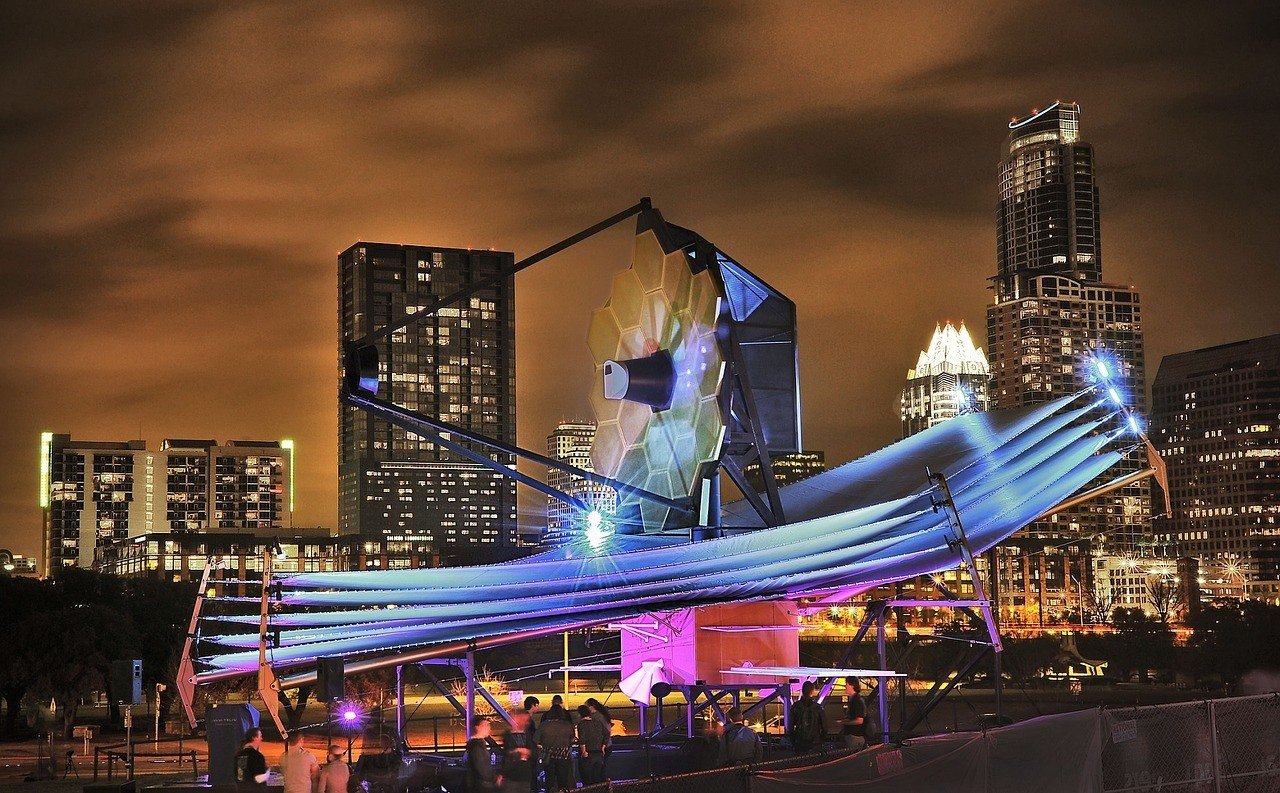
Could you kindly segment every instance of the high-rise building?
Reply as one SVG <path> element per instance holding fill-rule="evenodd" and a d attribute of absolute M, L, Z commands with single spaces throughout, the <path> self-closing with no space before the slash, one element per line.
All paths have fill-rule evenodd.
<path fill-rule="evenodd" d="M 1101 281 L 1100 211 L 1092 145 L 1081 139 L 1079 123 L 1080 108 L 1077 104 L 1057 102 L 1027 117 L 1011 121 L 1005 149 L 999 167 L 999 199 L 996 290 L 1000 296 L 1016 296 L 1029 279 L 1039 275 L 1063 275 L 1084 283 Z"/>
<path fill-rule="evenodd" d="M 513 547 L 517 544 L 515 482 L 486 467 L 460 459 L 421 436 L 393 426 L 353 406 L 339 406 L 339 533 L 434 544 L 452 557 L 472 551 Z M 514 278 L 508 278 L 437 311 L 427 320 L 378 341 L 380 398 L 512 445 L 516 444 Z M 359 242 L 338 256 L 340 342 L 357 340 L 472 284 L 489 279 L 514 261 L 512 253 Z M 502 465 L 515 466 L 514 457 L 499 455 Z"/>
<path fill-rule="evenodd" d="M 988 406 L 989 366 L 984 352 L 974 344 L 963 321 L 958 328 L 948 322 L 936 327 L 927 349 L 921 352 L 914 368 L 908 370 L 907 384 L 901 395 L 902 437 L 907 437 L 961 414 L 986 410 Z M 972 596 L 972 582 L 966 574 L 954 569 L 932 576 L 918 576 L 878 590 L 874 597 L 899 596 L 924 599 L 937 598 L 938 592 L 933 580 L 940 580 L 951 591 L 959 596 Z M 932 624 L 952 617 L 943 609 L 917 609 L 915 613 L 903 615 L 916 623 Z"/>
<path fill-rule="evenodd" d="M 908 371 L 907 384 L 901 397 L 902 435 L 906 437 L 960 414 L 987 410 L 990 370 L 986 355 L 980 347 L 976 347 L 963 321 L 958 328 L 949 323 L 937 325 L 927 349 L 921 352 L 915 367 Z"/>
<path fill-rule="evenodd" d="M 826 468 L 824 452 L 819 450 L 805 450 L 797 453 L 784 454 L 771 458 L 771 466 L 778 486 L 780 487 L 797 482 L 823 472 Z M 764 487 L 759 460 L 755 460 L 743 467 L 743 473 L 748 483 L 759 492 L 763 492 Z"/>
<path fill-rule="evenodd" d="M 41 441 L 40 497 L 43 514 L 43 571 L 46 575 L 63 566 L 90 567 L 97 548 L 152 532 L 197 532 L 224 529 L 265 529 L 289 527 L 293 519 L 293 441 L 229 441 L 164 439 L 158 452 L 148 449 L 145 440 L 110 442 L 73 440 L 69 434 L 43 433 Z"/>
<path fill-rule="evenodd" d="M 1204 591 L 1210 597 L 1249 597 L 1280 604 L 1280 338 L 1279 334 L 1166 356 L 1161 362 L 1152 387 L 1151 439 L 1166 463 L 1172 513 L 1157 522 L 1157 529 L 1175 544 L 1179 555 L 1197 558 Z"/>
<path fill-rule="evenodd" d="M 587 471 L 594 471 L 591 454 L 596 428 L 595 421 L 561 421 L 547 439 L 547 456 Z M 548 484 L 581 500 L 589 506 L 611 515 L 616 509 L 616 491 L 607 485 L 595 483 L 554 468 L 548 468 Z M 558 545 L 572 540 L 585 529 L 583 518 L 577 511 L 559 499 L 548 497 L 546 529 L 541 540 L 544 545 Z"/>
<path fill-rule="evenodd" d="M 1145 413 L 1145 371 L 1139 295 L 1135 287 L 1104 283 L 1100 239 L 1100 211 L 1092 145 L 1081 139 L 1078 105 L 1058 102 L 1026 118 L 1012 120 L 999 168 L 999 209 L 996 275 L 992 278 L 995 295 L 987 313 L 992 409 L 1010 408 L 1039 403 L 1075 392 L 1088 383 L 1093 359 L 1100 356 L 1112 366 L 1114 387 L 1132 409 Z M 1150 488 L 1145 480 L 1029 527 L 1008 547 L 1023 548 L 1052 540 L 1083 548 L 1076 540 L 1085 538 L 1096 551 L 1109 554 L 1143 554 L 1151 548 Z M 1090 583 L 1067 578 L 1052 584 L 1064 590 L 1043 595 L 1059 603 L 1079 602 L 1078 588 Z M 1141 451 L 1131 454 L 1111 476 L 1137 471 L 1146 464 Z M 1018 595 L 1007 601 L 1001 591 L 1001 609 L 1042 608 Z M 1064 569 L 1081 570 L 1078 560 L 1063 559 Z"/>

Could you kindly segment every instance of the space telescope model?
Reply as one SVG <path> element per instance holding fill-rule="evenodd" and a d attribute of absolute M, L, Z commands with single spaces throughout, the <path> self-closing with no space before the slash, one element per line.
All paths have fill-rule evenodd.
<path fill-rule="evenodd" d="M 1027 408 L 961 416 L 810 479 L 778 489 L 771 471 L 773 456 L 801 449 L 794 304 L 705 238 L 665 221 L 646 200 L 497 274 L 502 280 L 620 221 L 638 219 L 631 267 L 615 276 L 608 303 L 591 316 L 587 342 L 596 367 L 591 399 L 598 425 L 590 472 L 379 399 L 377 342 L 494 282 L 477 281 L 392 325 L 345 344 L 343 401 L 572 505 L 592 532 L 564 546 L 513 562 L 475 567 L 321 573 L 271 572 L 269 556 L 253 613 L 204 614 L 198 601 L 179 672 L 179 689 L 190 718 L 194 686 L 255 673 L 269 712 L 280 691 L 314 683 L 316 658 L 343 655 L 351 673 L 452 656 L 518 640 L 693 608 L 798 599 L 837 601 L 886 583 L 960 566 L 1036 519 L 1074 502 L 1158 473 L 1158 461 L 1121 396 L 1105 377 L 1072 395 Z M 482 453 L 476 447 L 537 462 L 617 489 L 619 509 L 612 516 Z M 1154 467 L 1108 482 L 1107 471 L 1144 444 Z M 721 508 L 719 473 L 726 473 L 746 498 Z M 765 475 L 763 493 L 748 485 L 742 469 L 756 461 Z"/>
<path fill-rule="evenodd" d="M 640 212 L 631 266 L 614 277 L 609 301 L 592 315 L 587 342 L 597 367 L 590 397 L 598 425 L 591 456 L 594 470 L 696 508 L 696 512 L 669 509 L 659 502 L 621 495 L 614 521 L 620 530 L 656 532 L 694 527 L 695 540 L 716 536 L 719 525 L 719 473 L 724 470 L 766 526 L 785 521 L 772 468 L 773 456 L 801 451 L 801 430 L 795 304 L 700 235 L 666 222 L 655 208 Z M 763 474 L 764 494 L 749 486 L 743 469 L 757 462 Z"/>

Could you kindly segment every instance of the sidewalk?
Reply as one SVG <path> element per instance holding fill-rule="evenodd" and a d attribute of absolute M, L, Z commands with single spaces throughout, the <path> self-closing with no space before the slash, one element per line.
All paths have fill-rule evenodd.
<path fill-rule="evenodd" d="M 178 739 L 163 738 L 159 744 L 160 753 L 170 753 L 168 757 L 154 757 L 157 748 L 153 740 L 135 742 L 136 768 L 139 777 L 174 778 L 191 778 L 190 752 L 194 750 L 201 775 L 207 772 L 208 747 L 204 738 L 187 738 L 182 741 L 182 751 L 189 756 L 180 759 L 171 755 L 179 749 Z M 37 783 L 23 783 L 24 778 L 36 771 L 38 759 L 48 761 L 49 747 L 47 740 L 32 739 L 27 741 L 0 743 L 0 790 L 14 784 L 25 785 L 24 790 L 63 790 L 62 781 L 41 781 Z M 99 780 L 105 782 L 107 770 L 106 750 L 123 751 L 123 736 L 113 735 L 90 741 L 87 755 L 84 740 L 55 740 L 52 747 L 60 778 L 63 774 L 67 751 L 72 749 L 72 769 L 68 771 L 68 782 L 74 782 L 78 773 L 79 781 L 74 790 L 92 781 L 93 773 L 94 748 L 100 749 Z M 121 761 L 116 761 L 114 777 L 118 780 L 128 773 Z"/>

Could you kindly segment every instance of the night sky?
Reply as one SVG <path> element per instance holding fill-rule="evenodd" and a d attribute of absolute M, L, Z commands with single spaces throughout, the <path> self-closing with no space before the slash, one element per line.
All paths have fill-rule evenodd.
<path fill-rule="evenodd" d="M 38 436 L 45 429 L 87 440 L 180 437 L 297 439 L 298 526 L 336 523 L 336 253 L 358 240 L 506 249 L 524 256 L 649 195 L 670 221 L 696 229 L 799 303 L 806 444 L 838 463 L 894 440 L 899 428 L 896 402 L 907 371 L 939 320 L 965 320 L 985 347 L 986 278 L 995 272 L 996 167 L 1008 120 L 1059 99 L 1080 102 L 1082 136 L 1097 147 L 1105 279 L 1141 288 L 1150 380 L 1163 354 L 1280 331 L 1280 153 L 1280 13 L 1264 4 L 1188 3 L 843 3 L 449 3 L 445 4 L 9 2 L 0 7 L 0 317 L 5 349 L 0 385 L 8 399 L 0 426 L 0 547 L 38 554 Z M 631 228 L 626 226 L 518 277 L 519 440 L 538 449 L 557 419 L 589 415 L 588 312 L 605 301 L 611 276 L 628 264 Z"/>

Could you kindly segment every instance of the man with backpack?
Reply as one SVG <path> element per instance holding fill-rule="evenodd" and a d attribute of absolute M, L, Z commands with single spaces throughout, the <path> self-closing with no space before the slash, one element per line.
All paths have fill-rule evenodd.
<path fill-rule="evenodd" d="M 816 687 L 813 681 L 806 681 L 802 687 L 802 696 L 791 708 L 789 716 L 790 724 L 790 735 L 793 747 L 797 754 L 805 754 L 821 748 L 826 732 L 825 717 L 821 706 L 816 699 Z"/>
<path fill-rule="evenodd" d="M 728 722 L 721 739 L 722 749 L 721 753 L 728 765 L 737 766 L 758 763 L 763 759 L 763 746 L 759 735 L 752 729 L 744 724 L 741 710 L 737 707 L 731 707 L 726 714 Z"/>

